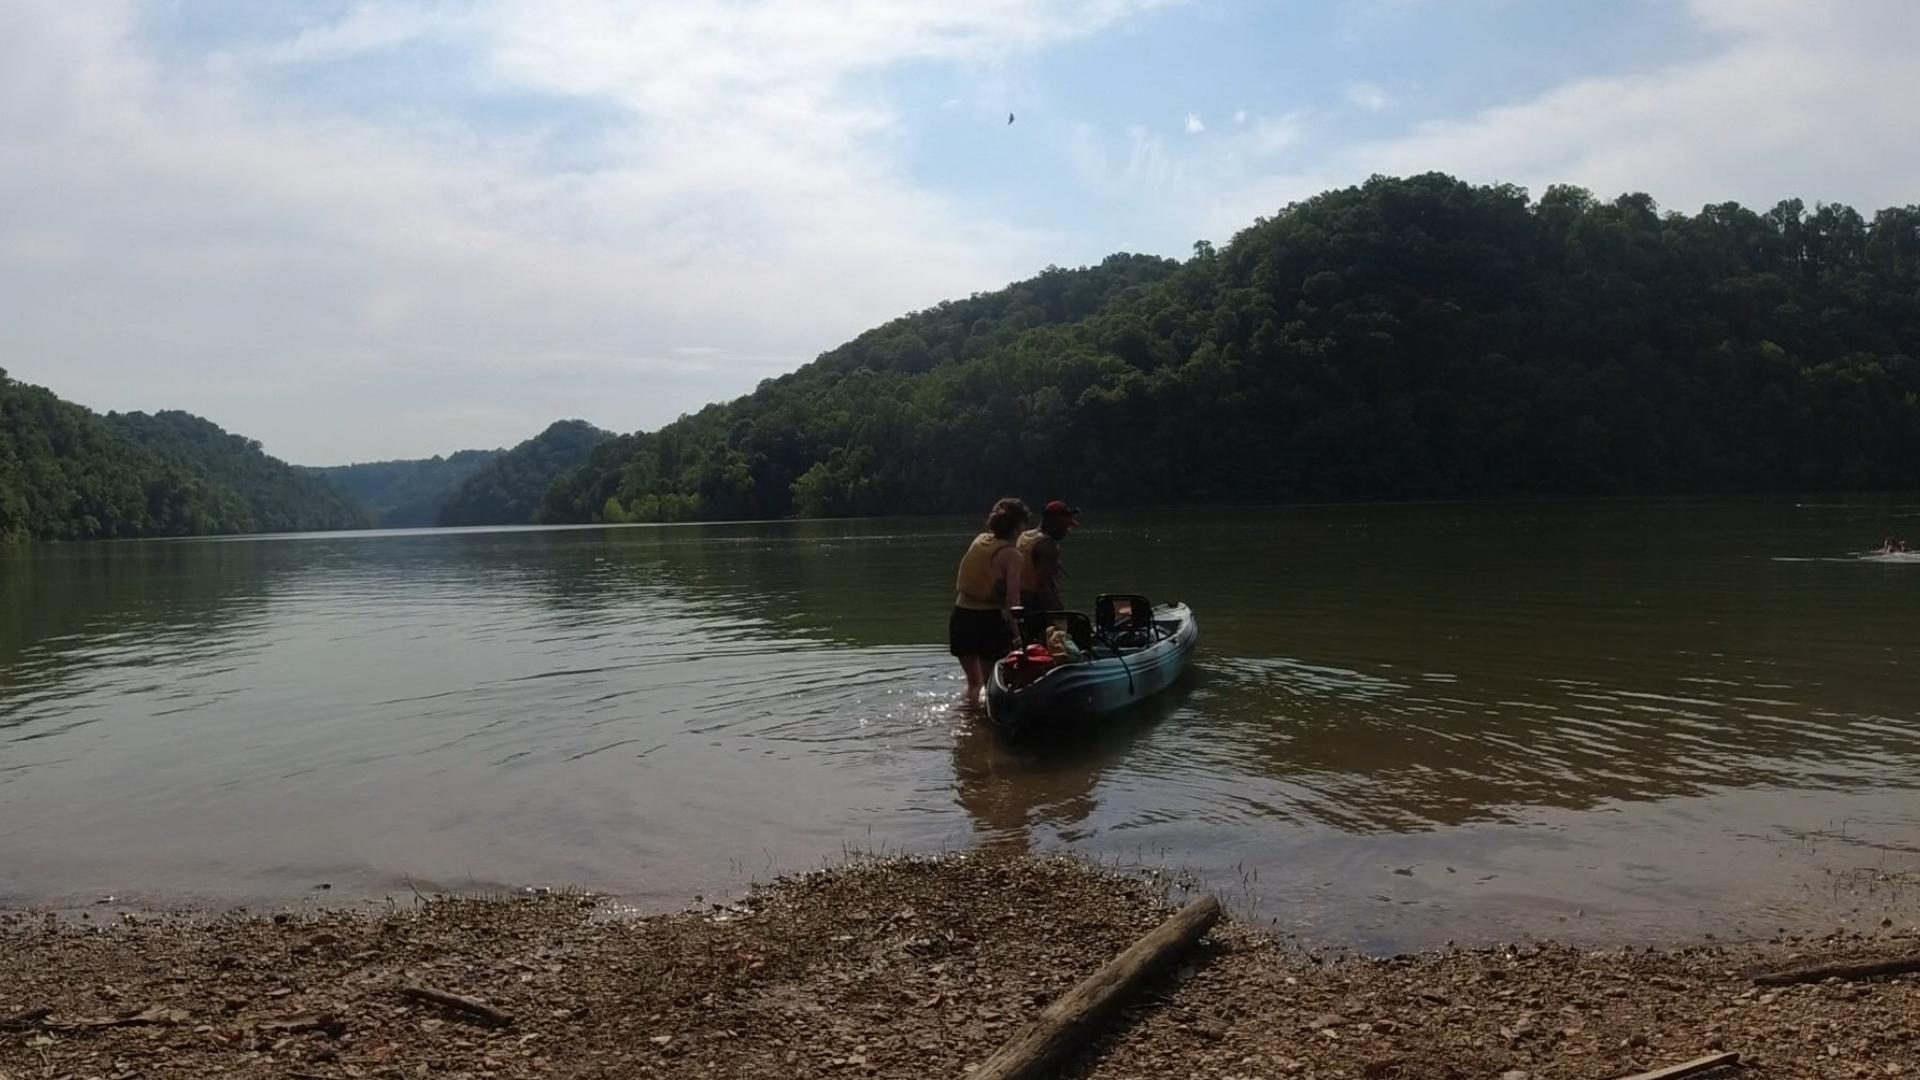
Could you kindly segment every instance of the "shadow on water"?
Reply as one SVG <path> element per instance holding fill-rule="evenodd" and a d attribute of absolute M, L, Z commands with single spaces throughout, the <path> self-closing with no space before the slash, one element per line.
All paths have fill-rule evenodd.
<path fill-rule="evenodd" d="M 1181 711 L 1193 695 L 1201 675 L 1191 671 L 1177 686 L 1113 717 L 1038 734 L 1012 744 L 998 734 L 982 713 L 974 715 L 956 734 L 952 753 L 957 800 L 973 823 L 977 845 L 991 851 L 1022 852 L 1034 849 L 1034 828 L 1047 827 L 1068 840 L 1099 806 L 1096 790 L 1105 776 L 1124 765 L 1137 747 Z"/>

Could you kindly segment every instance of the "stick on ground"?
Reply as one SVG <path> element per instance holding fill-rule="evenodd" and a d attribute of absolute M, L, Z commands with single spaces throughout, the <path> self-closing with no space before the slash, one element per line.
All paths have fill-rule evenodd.
<path fill-rule="evenodd" d="M 513 1021 L 512 1016 L 479 999 L 451 993 L 446 991 L 419 985 L 401 985 L 397 991 L 405 997 L 434 1003 L 450 1009 L 468 1014 L 492 1026 L 501 1027 L 510 1026 Z"/>
<path fill-rule="evenodd" d="M 1727 1052 L 1704 1057 L 1688 1062 L 1644 1072 L 1621 1078 L 1621 1080 L 1679 1080 L 1729 1066 L 1738 1065 L 1739 1053 Z"/>
<path fill-rule="evenodd" d="M 1762 974 L 1754 977 L 1753 981 L 1760 985 L 1774 986 L 1816 982 L 1835 977 L 1847 980 L 1857 980 L 1896 975 L 1920 971 L 1920 956 L 1908 956 L 1899 958 L 1857 962 L 1835 963 Z"/>
<path fill-rule="evenodd" d="M 1222 914 L 1217 898 L 1210 894 L 1198 897 L 1049 1006 L 969 1076 L 969 1080 L 1026 1080 L 1051 1074 L 1049 1070 L 1079 1049 L 1141 984 L 1196 943 Z"/>
<path fill-rule="evenodd" d="M 82 1018 L 66 1021 L 41 1020 L 41 1024 L 50 1030 L 66 1031 L 150 1025 L 173 1025 L 185 1022 L 190 1018 L 190 1014 L 184 1010 L 152 1005 L 141 1012 L 113 1017 L 95 1018 Z"/>
<path fill-rule="evenodd" d="M 10 1016 L 0 1017 L 0 1030 L 14 1030 L 27 1028 L 35 1025 L 52 1014 L 52 1009 L 48 1007 L 36 1007 Z"/>

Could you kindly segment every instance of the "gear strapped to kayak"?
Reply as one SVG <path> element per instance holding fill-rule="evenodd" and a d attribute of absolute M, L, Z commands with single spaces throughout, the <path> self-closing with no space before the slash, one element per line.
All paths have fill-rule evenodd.
<path fill-rule="evenodd" d="M 1022 613 L 1020 645 L 996 662 L 987 683 L 988 718 L 1010 737 L 1120 711 L 1173 685 L 1187 669 L 1198 640 L 1197 623 L 1189 607 L 1178 603 L 1155 607 L 1143 595 L 1102 595 L 1096 602 L 1094 620 L 1079 612 Z"/>

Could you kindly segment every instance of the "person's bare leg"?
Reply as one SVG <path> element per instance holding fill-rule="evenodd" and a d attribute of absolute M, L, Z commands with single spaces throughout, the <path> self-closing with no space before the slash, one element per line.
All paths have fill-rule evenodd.
<path fill-rule="evenodd" d="M 968 684 L 966 701 L 970 706 L 979 704 L 985 681 L 985 663 L 983 658 L 976 656 L 960 657 L 960 662 L 967 676 Z"/>

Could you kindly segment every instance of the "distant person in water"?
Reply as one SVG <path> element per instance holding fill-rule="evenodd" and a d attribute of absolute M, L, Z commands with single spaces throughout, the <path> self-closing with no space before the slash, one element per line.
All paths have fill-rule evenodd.
<path fill-rule="evenodd" d="M 986 530 L 975 537 L 960 561 L 956 582 L 957 595 L 949 626 L 949 648 L 968 676 L 967 703 L 977 705 L 992 665 L 1010 650 L 1016 638 L 1015 618 L 1012 608 L 1021 598 L 1025 561 L 1016 542 L 1022 529 L 1031 519 L 1031 511 L 1020 499 L 1008 497 L 995 503 L 986 522 Z"/>
<path fill-rule="evenodd" d="M 1023 604 L 1027 609 L 1048 612 L 1066 610 L 1060 590 L 1065 574 L 1061 561 L 1061 545 L 1072 529 L 1079 524 L 1079 510 L 1058 499 L 1047 503 L 1043 509 L 1040 527 L 1022 534 L 1018 542 L 1019 549 L 1026 562 L 1024 569 Z"/>
<path fill-rule="evenodd" d="M 1880 554 L 1901 554 L 1908 553 L 1908 546 L 1906 540 L 1890 537 L 1884 540 Z"/>

